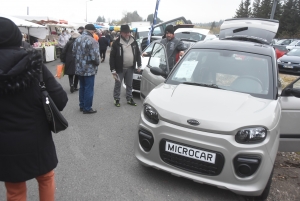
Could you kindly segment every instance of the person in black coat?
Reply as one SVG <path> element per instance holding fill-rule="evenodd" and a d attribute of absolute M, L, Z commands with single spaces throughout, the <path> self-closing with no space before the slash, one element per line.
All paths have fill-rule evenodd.
<path fill-rule="evenodd" d="M 106 37 L 106 32 L 103 32 L 102 36 L 99 39 L 99 46 L 100 52 L 101 62 L 102 64 L 105 60 L 105 57 L 107 49 L 108 45 L 109 47 L 109 42 Z"/>
<path fill-rule="evenodd" d="M 76 38 L 80 36 L 80 34 L 74 33 L 73 33 L 70 39 L 67 43 L 62 52 L 61 57 L 60 57 L 62 62 L 65 63 L 65 67 L 64 72 L 65 75 L 68 75 L 70 88 L 70 92 L 73 93 L 74 91 L 78 91 L 78 79 L 79 81 L 78 75 L 75 75 L 75 59 L 72 55 L 73 44 Z"/>
<path fill-rule="evenodd" d="M 55 192 L 54 171 L 58 163 L 56 152 L 49 124 L 47 120 L 42 101 L 42 97 L 39 85 L 39 76 L 42 67 L 44 81 L 48 92 L 59 110 L 63 110 L 68 100 L 67 95 L 60 84 L 56 80 L 47 67 L 42 64 L 41 56 L 36 50 L 20 48 L 22 41 L 22 36 L 17 26 L 10 20 L 6 18 L 0 17 L 0 99 L 0 181 L 4 182 L 7 190 L 7 200 L 26 200 L 26 181 L 34 178 L 38 179 L 40 200 L 46 200 L 53 201 Z"/>

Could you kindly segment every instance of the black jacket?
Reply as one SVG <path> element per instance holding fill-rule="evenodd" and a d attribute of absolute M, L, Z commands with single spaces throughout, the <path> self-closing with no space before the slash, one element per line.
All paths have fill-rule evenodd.
<path fill-rule="evenodd" d="M 42 64 L 43 69 L 43 78 L 49 93 L 59 110 L 64 108 L 68 100 L 66 93 L 47 68 L 41 62 L 41 55 L 37 54 L 37 51 L 29 49 L 28 52 L 22 48 L 7 48 L 5 49 L 0 49 L 0 133 L 0 181 L 13 182 L 22 182 L 44 174 L 54 169 L 57 165 L 58 161 L 54 144 L 41 99 L 41 94 L 38 80 L 36 78 Z"/>
<path fill-rule="evenodd" d="M 99 41 L 99 46 L 100 50 L 106 50 L 109 45 L 109 42 L 105 36 L 102 36 L 100 37 L 98 43 Z"/>
<path fill-rule="evenodd" d="M 111 49 L 109 62 L 110 66 L 110 70 L 113 71 L 115 70 L 118 74 L 119 73 L 123 72 L 123 50 L 122 45 L 120 42 L 120 37 L 114 42 L 113 43 Z M 138 67 L 141 67 L 141 58 L 139 48 L 137 43 L 134 39 L 134 42 L 131 44 L 132 50 L 134 56 L 133 69 L 134 67 L 135 69 L 136 63 Z"/>
<path fill-rule="evenodd" d="M 65 63 L 65 67 L 64 74 L 69 75 L 75 75 L 75 59 L 72 54 L 73 44 L 75 40 L 75 38 L 71 38 L 67 43 L 63 49 L 62 54 L 60 56 L 61 61 L 64 63 Z"/>

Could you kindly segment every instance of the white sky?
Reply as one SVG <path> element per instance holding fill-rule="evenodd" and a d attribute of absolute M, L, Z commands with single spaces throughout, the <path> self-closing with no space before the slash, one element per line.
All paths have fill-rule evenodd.
<path fill-rule="evenodd" d="M 123 17 L 123 13 L 137 11 L 140 16 L 144 19 L 150 14 L 154 13 L 156 2 L 156 0 L 91 0 L 93 1 L 85 0 L 0 0 L 0 14 L 4 14 L 13 16 L 20 15 L 27 15 L 27 7 L 29 7 L 29 15 L 42 16 L 49 16 L 74 22 L 81 22 L 85 20 L 86 16 L 86 7 L 87 11 L 88 21 L 96 21 L 98 16 L 104 16 L 108 20 L 119 20 Z M 158 16 L 161 20 L 166 21 L 178 17 L 183 16 L 194 23 L 202 22 L 203 23 L 222 20 L 232 18 L 241 1 L 242 0 L 161 0 L 158 11 Z"/>

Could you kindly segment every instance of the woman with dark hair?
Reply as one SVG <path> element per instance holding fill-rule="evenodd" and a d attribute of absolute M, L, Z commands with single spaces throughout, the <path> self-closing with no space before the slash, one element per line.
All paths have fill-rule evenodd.
<path fill-rule="evenodd" d="M 68 100 L 67 96 L 61 85 L 57 82 L 50 71 L 42 63 L 41 56 L 36 50 L 20 48 L 22 41 L 22 36 L 17 26 L 10 20 L 6 18 L 0 17 L 0 99 L 0 181 L 4 182 L 7 192 L 6 196 L 8 201 L 13 201 L 17 200 L 26 201 L 26 181 L 34 178 L 38 181 L 40 201 L 54 201 L 55 195 L 54 168 L 56 168 L 58 161 L 54 144 L 49 124 L 43 106 L 41 93 L 39 83 L 39 76 L 42 68 L 44 82 L 48 92 L 59 110 L 63 110 Z"/>

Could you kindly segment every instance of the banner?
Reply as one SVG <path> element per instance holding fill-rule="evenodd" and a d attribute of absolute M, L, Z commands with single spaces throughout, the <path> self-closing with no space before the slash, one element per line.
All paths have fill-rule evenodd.
<path fill-rule="evenodd" d="M 155 10 L 153 17 L 153 21 L 149 32 L 148 33 L 148 40 L 147 45 L 151 44 L 150 43 L 151 36 L 153 31 L 153 27 L 156 23 L 157 17 L 158 8 L 160 0 L 157 0 Z"/>

